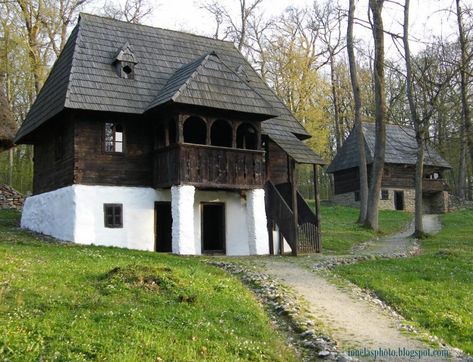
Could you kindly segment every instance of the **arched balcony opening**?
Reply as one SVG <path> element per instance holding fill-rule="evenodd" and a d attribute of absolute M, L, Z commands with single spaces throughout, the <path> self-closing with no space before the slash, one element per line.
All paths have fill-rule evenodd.
<path fill-rule="evenodd" d="M 211 127 L 211 145 L 215 146 L 224 147 L 232 147 L 232 127 L 227 121 L 223 120 L 216 120 Z"/>
<path fill-rule="evenodd" d="M 202 119 L 198 117 L 193 116 L 186 119 L 183 126 L 183 137 L 185 143 L 202 144 L 206 144 L 207 134 L 207 127 L 206 122 Z"/>
<path fill-rule="evenodd" d="M 238 127 L 237 132 L 237 148 L 254 150 L 258 150 L 258 135 L 257 131 L 253 125 L 247 123 L 243 123 Z"/>

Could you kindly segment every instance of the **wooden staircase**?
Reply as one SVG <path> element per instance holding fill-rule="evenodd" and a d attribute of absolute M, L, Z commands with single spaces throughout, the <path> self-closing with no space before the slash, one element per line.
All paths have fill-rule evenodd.
<path fill-rule="evenodd" d="M 299 192 L 296 191 L 296 197 L 297 211 L 295 217 L 292 205 L 293 192 L 291 183 L 287 183 L 275 185 L 270 181 L 265 184 L 266 200 L 266 213 L 268 220 L 268 229 L 270 237 L 270 251 L 273 251 L 272 231 L 274 225 L 277 225 L 281 234 L 291 247 L 293 255 L 313 253 L 317 253 L 321 252 L 321 247 L 320 230 L 317 218 L 315 214 Z M 280 245 L 282 244 L 280 239 Z"/>

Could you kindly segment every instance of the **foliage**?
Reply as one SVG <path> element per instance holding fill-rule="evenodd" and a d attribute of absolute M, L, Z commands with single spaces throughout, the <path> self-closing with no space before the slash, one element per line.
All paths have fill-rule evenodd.
<path fill-rule="evenodd" d="M 473 210 L 469 209 L 445 215 L 441 218 L 445 228 L 436 235 L 422 241 L 422 255 L 406 259 L 378 260 L 364 262 L 348 266 L 336 267 L 335 272 L 364 288 L 374 291 L 377 295 L 390 304 L 406 318 L 415 322 L 426 329 L 431 333 L 446 340 L 449 344 L 462 349 L 468 353 L 473 354 L 473 265 L 471 261 L 473 257 L 473 241 L 471 237 L 473 230 Z"/>
<path fill-rule="evenodd" d="M 268 318 L 251 293 L 237 280 L 219 269 L 209 266 L 198 259 L 114 248 L 63 244 L 40 238 L 18 229 L 18 213 L 2 210 L 0 216 L 0 323 L 2 330 L 0 337 L 0 359 L 9 361 L 44 360 L 80 361 L 91 360 L 140 361 L 251 360 L 290 361 L 296 359 L 279 334 L 274 330 Z"/>

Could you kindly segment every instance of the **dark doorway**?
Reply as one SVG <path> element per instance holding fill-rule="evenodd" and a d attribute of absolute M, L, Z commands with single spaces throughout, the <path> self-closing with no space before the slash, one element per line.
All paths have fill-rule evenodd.
<path fill-rule="evenodd" d="M 202 203 L 202 251 L 205 253 L 225 253 L 225 205 L 222 203 Z"/>
<path fill-rule="evenodd" d="M 404 210 L 404 192 L 402 191 L 394 191 L 394 205 L 396 210 Z"/>
<path fill-rule="evenodd" d="M 155 250 L 159 252 L 172 252 L 172 225 L 171 202 L 155 202 L 155 223 L 156 221 L 155 230 Z"/>

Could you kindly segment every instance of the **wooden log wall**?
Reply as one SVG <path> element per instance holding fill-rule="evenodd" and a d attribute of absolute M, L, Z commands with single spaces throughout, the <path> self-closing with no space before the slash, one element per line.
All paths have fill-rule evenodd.
<path fill-rule="evenodd" d="M 43 127 L 38 131 L 36 136 L 37 140 L 34 147 L 34 165 L 33 188 L 33 194 L 37 194 L 47 192 L 73 184 L 74 162 L 74 149 L 73 151 L 74 126 L 73 122 L 67 115 L 50 122 L 48 127 Z M 56 143 L 61 141 L 61 146 Z M 58 155 L 58 151 L 62 154 Z M 61 149 L 57 150 L 58 146 Z"/>
<path fill-rule="evenodd" d="M 152 186 L 153 178 L 152 169 L 152 135 L 149 131 L 149 124 L 138 118 L 113 117 L 109 116 L 105 119 L 97 118 L 92 113 L 89 117 L 77 116 L 74 129 L 74 183 L 96 185 L 139 186 Z M 124 129 L 124 153 L 109 153 L 104 150 L 104 125 L 106 121 L 111 122 L 122 122 Z"/>

